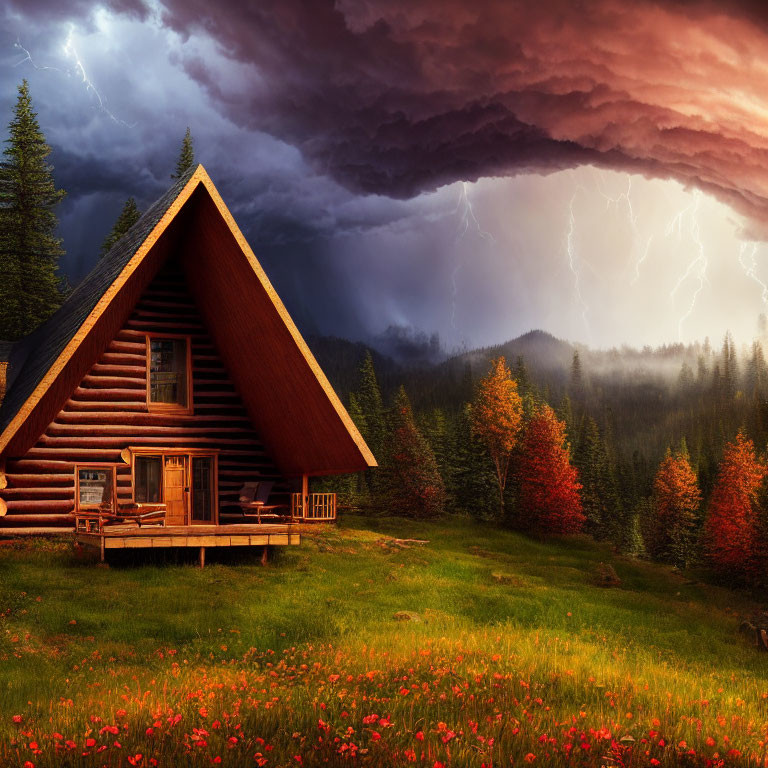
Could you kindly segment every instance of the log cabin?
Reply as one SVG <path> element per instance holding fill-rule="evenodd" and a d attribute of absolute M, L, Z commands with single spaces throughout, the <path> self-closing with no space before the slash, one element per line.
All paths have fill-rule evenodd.
<path fill-rule="evenodd" d="M 19 342 L 0 344 L 0 532 L 72 530 L 78 515 L 94 508 L 163 505 L 165 528 L 138 528 L 130 535 L 167 546 L 173 533 L 180 545 L 197 546 L 203 534 L 244 543 L 292 543 L 283 539 L 265 540 L 264 526 L 255 535 L 237 502 L 244 483 L 271 482 L 270 506 L 290 506 L 292 520 L 335 516 L 335 498 L 308 492 L 309 477 L 358 472 L 377 463 L 300 334 L 203 167 L 199 164 L 170 188 L 95 267 L 47 323 Z"/>

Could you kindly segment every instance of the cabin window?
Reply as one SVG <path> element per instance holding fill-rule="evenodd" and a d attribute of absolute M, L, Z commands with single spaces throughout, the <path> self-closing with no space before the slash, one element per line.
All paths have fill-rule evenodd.
<path fill-rule="evenodd" d="M 138 503 L 161 503 L 162 471 L 162 458 L 158 456 L 136 456 L 134 470 L 134 501 Z"/>
<path fill-rule="evenodd" d="M 147 340 L 148 356 L 148 406 L 152 409 L 176 409 L 187 410 L 191 406 L 190 341 L 188 337 L 167 338 L 151 336 Z"/>
<path fill-rule="evenodd" d="M 77 495 L 78 508 L 97 507 L 104 503 L 111 503 L 114 497 L 115 479 L 115 470 L 114 466 L 92 465 L 80 465 L 76 467 Z"/>

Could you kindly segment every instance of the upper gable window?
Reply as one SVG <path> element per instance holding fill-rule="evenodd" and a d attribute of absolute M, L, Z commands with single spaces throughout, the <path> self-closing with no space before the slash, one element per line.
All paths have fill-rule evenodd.
<path fill-rule="evenodd" d="M 147 341 L 148 363 L 147 401 L 149 409 L 170 409 L 191 410 L 191 354 L 189 337 L 172 337 L 150 336 Z"/>

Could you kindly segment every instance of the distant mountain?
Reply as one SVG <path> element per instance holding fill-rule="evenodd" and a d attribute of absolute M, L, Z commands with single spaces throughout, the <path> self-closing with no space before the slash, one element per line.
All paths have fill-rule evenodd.
<path fill-rule="evenodd" d="M 362 342 L 355 342 L 336 337 L 308 336 L 307 343 L 339 395 L 346 404 L 349 392 L 358 386 L 360 369 L 366 353 L 370 349 L 385 402 L 389 400 L 398 386 L 405 385 L 417 408 L 427 408 L 439 405 L 456 407 L 472 397 L 473 383 L 487 372 L 489 359 L 504 355 L 512 368 L 520 356 L 538 383 L 543 386 L 562 387 L 567 377 L 575 347 L 543 331 L 534 330 L 503 344 L 465 352 L 441 362 L 422 361 L 418 366 L 412 359 L 403 364 Z"/>
<path fill-rule="evenodd" d="M 521 336 L 498 345 L 462 352 L 442 361 L 430 360 L 429 349 L 436 349 L 429 339 L 423 359 L 418 363 L 416 354 L 406 358 L 384 354 L 375 348 L 376 339 L 370 345 L 335 337 L 309 336 L 307 342 L 342 400 L 347 404 L 349 392 L 359 385 L 359 371 L 367 350 L 371 351 L 385 402 L 390 402 L 397 387 L 404 384 L 417 410 L 438 407 L 453 409 L 472 398 L 474 385 L 488 370 L 490 359 L 503 355 L 512 370 L 521 357 L 532 380 L 550 402 L 557 404 L 567 388 L 574 353 L 577 349 L 581 357 L 584 376 L 596 386 L 615 386 L 622 382 L 625 387 L 655 388 L 660 391 L 677 381 L 683 362 L 694 372 L 701 354 L 709 361 L 710 351 L 700 345 L 671 344 L 654 348 L 594 350 L 562 340 L 542 330 L 533 330 Z"/>
<path fill-rule="evenodd" d="M 332 336 L 322 336 L 310 335 L 305 337 L 307 343 L 315 357 L 336 391 L 346 406 L 348 402 L 348 393 L 359 385 L 359 372 L 367 352 L 371 352 L 378 380 L 383 392 L 387 395 L 402 382 L 401 367 L 391 357 L 382 354 L 366 344 Z"/>
<path fill-rule="evenodd" d="M 561 340 L 546 332 L 539 330 L 533 330 L 521 336 L 502 344 L 470 351 L 457 356 L 471 362 L 473 366 L 478 365 L 486 366 L 488 361 L 500 355 L 504 356 L 510 365 L 514 363 L 518 357 L 522 357 L 529 369 L 541 371 L 569 369 L 576 347 L 571 343 Z"/>

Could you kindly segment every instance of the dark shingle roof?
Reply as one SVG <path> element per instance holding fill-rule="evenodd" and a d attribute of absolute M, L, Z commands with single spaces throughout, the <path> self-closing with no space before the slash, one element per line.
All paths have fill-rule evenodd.
<path fill-rule="evenodd" d="M 0 362 L 8 362 L 9 360 L 15 344 L 14 342 L 6 341 L 0 341 Z"/>
<path fill-rule="evenodd" d="M 194 166 L 153 204 L 103 258 L 99 260 L 94 268 L 80 283 L 53 316 L 33 333 L 13 344 L 9 359 L 8 391 L 0 409 L 0 431 L 4 430 L 24 404 L 93 309 L 176 199 L 195 171 Z"/>

